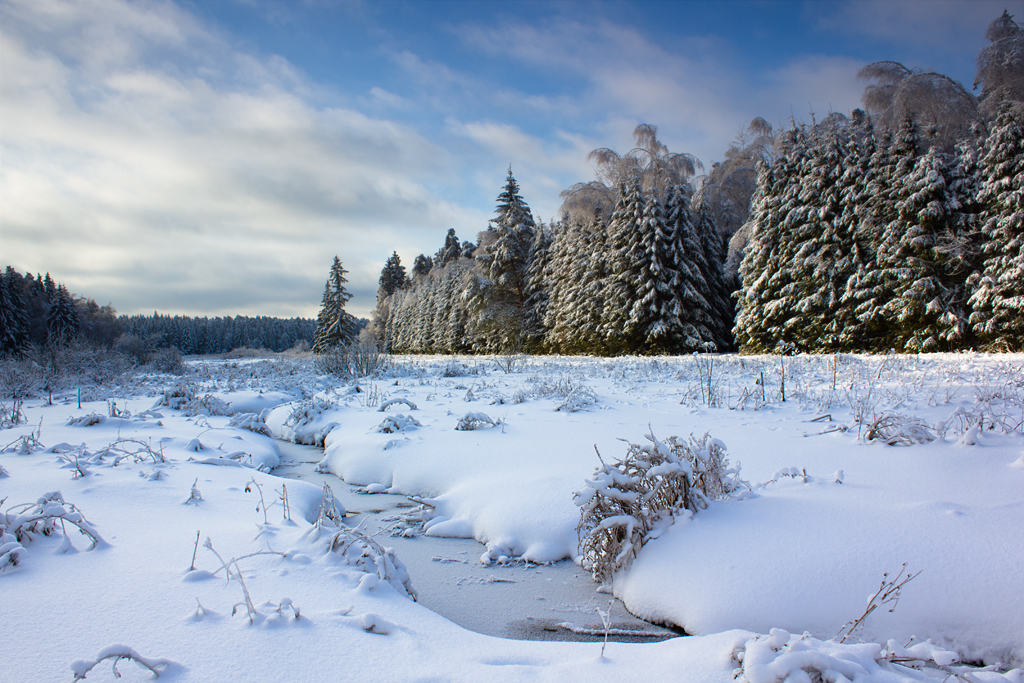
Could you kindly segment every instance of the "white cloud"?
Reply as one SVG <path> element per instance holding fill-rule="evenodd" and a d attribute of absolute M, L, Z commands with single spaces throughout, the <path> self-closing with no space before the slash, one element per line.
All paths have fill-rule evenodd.
<path fill-rule="evenodd" d="M 432 196 L 423 183 L 452 167 L 447 153 L 406 126 L 314 100 L 316 89 L 283 60 L 238 53 L 172 5 L 94 0 L 86 4 L 44 1 L 6 4 L 1 11 L 0 52 L 3 73 L 0 189 L 5 259 L 19 269 L 49 271 L 78 292 L 126 311 L 314 315 L 331 259 L 336 252 L 351 270 L 352 312 L 365 315 L 372 306 L 378 271 L 395 244 L 426 251 L 450 225 L 469 232 L 480 216 Z"/>
<path fill-rule="evenodd" d="M 988 25 L 1012 5 L 1003 0 L 906 0 L 857 0 L 838 3 L 806 2 L 806 10 L 821 28 L 888 41 L 903 45 L 909 44 L 945 49 L 952 43 L 960 43 L 967 39 L 980 42 Z"/>

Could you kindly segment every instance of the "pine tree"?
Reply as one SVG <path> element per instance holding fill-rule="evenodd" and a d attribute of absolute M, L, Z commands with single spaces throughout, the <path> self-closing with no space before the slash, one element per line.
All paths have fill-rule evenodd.
<path fill-rule="evenodd" d="M 963 338 L 967 321 L 963 283 L 957 283 L 946 266 L 947 259 L 942 249 L 943 236 L 955 230 L 955 214 L 946 195 L 946 177 L 949 172 L 947 157 L 934 149 L 918 159 L 912 173 L 905 178 L 904 199 L 897 204 L 899 218 L 892 223 L 879 257 L 893 296 L 885 305 L 884 313 L 895 325 L 893 337 L 898 348 L 910 351 L 935 351 L 956 349 Z"/>
<path fill-rule="evenodd" d="M 801 349 L 819 351 L 834 351 L 839 349 L 839 330 L 834 325 L 847 280 L 851 274 L 846 268 L 851 247 L 841 221 L 843 190 L 841 182 L 849 165 L 844 141 L 837 128 L 817 136 L 803 180 L 800 198 L 806 208 L 799 231 L 793 235 L 796 251 L 793 264 L 794 290 L 796 297 L 791 340 Z"/>
<path fill-rule="evenodd" d="M 690 261 L 696 263 L 706 287 L 701 292 L 708 303 L 711 320 L 708 324 L 718 351 L 724 351 L 734 347 L 732 332 L 735 313 L 724 267 L 726 251 L 721 235 L 706 197 L 702 196 L 696 208 L 694 227 L 700 245 L 699 260 L 691 257 Z"/>
<path fill-rule="evenodd" d="M 497 216 L 489 229 L 493 234 L 494 242 L 484 247 L 484 252 L 476 257 L 481 272 L 473 288 L 473 298 L 476 311 L 476 330 L 493 350 L 520 348 L 526 340 L 527 313 L 525 309 L 529 294 L 530 254 L 536 226 L 528 206 L 518 192 L 518 185 L 510 169 L 505 187 L 498 197 Z"/>
<path fill-rule="evenodd" d="M 1024 349 L 1024 121 L 1007 106 L 1003 106 L 984 145 L 984 152 L 980 165 L 982 182 L 978 198 L 984 207 L 983 214 L 985 243 L 983 248 L 984 262 L 983 276 L 971 280 L 975 288 L 971 300 L 974 311 L 970 318 L 973 328 L 984 341 L 992 346 L 1017 350 Z"/>
<path fill-rule="evenodd" d="M 339 258 L 335 256 L 325 288 L 322 300 L 322 306 L 317 318 L 317 326 L 312 351 L 317 354 L 323 354 L 338 346 L 350 343 L 359 332 L 355 318 L 344 310 L 345 305 L 351 298 L 345 287 L 346 280 L 345 275 L 348 271 L 344 269 Z"/>
<path fill-rule="evenodd" d="M 443 267 L 449 263 L 458 259 L 462 256 L 462 247 L 454 229 L 449 229 L 445 241 L 444 245 L 437 255 L 434 260 L 436 264 Z"/>
<path fill-rule="evenodd" d="M 386 262 L 380 277 L 378 299 L 380 300 L 391 295 L 397 290 L 402 289 L 408 286 L 408 278 L 404 267 L 401 262 L 397 252 L 393 252 Z"/>
<path fill-rule="evenodd" d="M 626 182 L 619 190 L 619 194 L 609 222 L 606 249 L 608 274 L 601 323 L 601 331 L 609 352 L 629 352 L 635 344 L 629 336 L 630 318 L 637 296 L 633 265 L 643 248 L 638 239 L 640 226 L 643 221 L 644 203 L 639 177 L 634 177 Z"/>
<path fill-rule="evenodd" d="M 433 269 L 433 259 L 429 256 L 421 254 L 415 258 L 412 270 L 413 277 L 420 278 L 424 277 Z"/>
<path fill-rule="evenodd" d="M 10 266 L 6 266 L 6 272 L 0 275 L 0 357 L 8 356 L 20 358 L 27 352 L 29 344 L 29 325 L 28 312 L 23 291 L 24 282 L 22 276 Z"/>
<path fill-rule="evenodd" d="M 745 350 L 755 352 L 770 352 L 791 341 L 793 333 L 791 320 L 796 303 L 794 279 L 792 267 L 795 254 L 793 235 L 805 218 L 807 209 L 799 199 L 808 155 L 806 138 L 802 130 L 792 130 L 783 136 L 779 156 L 773 166 L 761 165 L 758 184 L 750 219 L 750 240 L 740 270 L 742 288 L 734 331 L 738 344 Z"/>
<path fill-rule="evenodd" d="M 552 229 L 542 223 L 535 230 L 530 250 L 527 292 L 527 298 L 524 304 L 524 328 L 525 346 L 527 350 L 536 351 L 541 349 L 546 333 L 544 321 L 549 303 L 550 290 L 553 277 L 551 270 L 551 247 L 553 239 Z"/>
<path fill-rule="evenodd" d="M 55 283 L 48 272 L 47 272 L 44 279 L 44 283 L 45 299 L 48 305 L 50 305 L 54 302 L 57 291 L 57 287 Z"/>
<path fill-rule="evenodd" d="M 79 332 L 79 319 L 70 294 L 63 284 L 57 286 L 47 318 L 48 342 L 51 346 L 69 343 L 77 337 Z"/>

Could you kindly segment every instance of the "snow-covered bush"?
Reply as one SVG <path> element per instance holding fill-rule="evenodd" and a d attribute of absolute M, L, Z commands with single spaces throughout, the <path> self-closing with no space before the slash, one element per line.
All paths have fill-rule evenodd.
<path fill-rule="evenodd" d="M 198 390 L 195 384 L 188 382 L 180 381 L 172 387 L 164 391 L 162 398 L 157 405 L 162 405 L 174 409 L 182 409 L 197 397 Z"/>
<path fill-rule="evenodd" d="M 382 433 L 394 433 L 423 426 L 422 424 L 413 417 L 402 414 L 395 414 L 397 415 L 387 417 L 377 428 L 377 432 Z"/>
<path fill-rule="evenodd" d="M 69 418 L 67 422 L 67 426 L 93 426 L 102 423 L 104 419 L 104 417 L 94 412 L 83 416 L 73 417 Z"/>
<path fill-rule="evenodd" d="M 255 413 L 236 413 L 229 422 L 228 426 L 252 431 L 273 438 L 273 434 L 261 416 Z"/>
<path fill-rule="evenodd" d="M 957 664 L 959 657 L 956 653 L 939 647 L 929 641 L 901 645 L 892 639 L 885 646 L 877 643 L 845 643 L 833 640 L 822 641 L 806 634 L 795 636 L 782 629 L 771 629 L 770 634 L 754 636 L 734 651 L 733 656 L 737 665 L 732 678 L 742 683 L 780 683 L 784 681 L 802 681 L 806 682 L 875 680 L 998 681 L 1019 680 L 1019 675 L 997 673 L 994 668 Z M 983 679 L 975 675 L 984 671 Z"/>
<path fill-rule="evenodd" d="M 182 409 L 187 416 L 192 417 L 200 415 L 207 416 L 224 416 L 231 415 L 232 411 L 229 405 L 219 398 L 211 394 L 207 394 L 200 398 L 194 398 L 184 405 Z"/>
<path fill-rule="evenodd" d="M 331 374 L 342 379 L 356 379 L 373 376 L 386 368 L 388 361 L 388 356 L 384 354 L 375 339 L 361 339 L 348 345 L 333 347 L 325 353 L 315 355 L 314 363 L 317 370 L 326 374 Z"/>
<path fill-rule="evenodd" d="M 451 360 L 445 364 L 440 373 L 440 377 L 452 378 L 477 375 L 480 372 L 468 368 L 463 364 L 455 360 Z"/>
<path fill-rule="evenodd" d="M 360 588 L 372 589 L 380 581 L 386 581 L 400 593 L 406 595 L 415 601 L 418 595 L 412 585 L 408 570 L 392 549 L 383 547 L 366 534 L 358 529 L 342 526 L 330 539 L 329 550 L 341 556 L 348 565 L 358 568 L 367 574 L 360 582 Z"/>
<path fill-rule="evenodd" d="M 487 428 L 496 426 L 500 423 L 481 412 L 469 412 L 459 419 L 455 429 L 461 431 L 469 431 Z"/>
<path fill-rule="evenodd" d="M 662 442 L 652 435 L 646 436 L 651 445 L 630 444 L 625 457 L 611 464 L 602 463 L 582 490 L 574 493 L 574 501 L 582 510 L 577 528 L 581 566 L 589 571 L 597 582 L 608 583 L 616 571 L 627 566 L 647 541 L 659 535 L 673 515 L 685 510 L 691 513 L 705 507 L 709 500 L 725 498 L 748 486 L 729 465 L 724 444 L 708 435 L 683 441 L 673 436 Z"/>
<path fill-rule="evenodd" d="M 25 545 L 33 541 L 38 536 L 50 536 L 60 531 L 65 534 L 61 549 L 65 552 L 74 548 L 66 532 L 66 525 L 73 525 L 92 542 L 89 551 L 106 543 L 74 504 L 66 503 L 59 491 L 46 493 L 34 503 L 28 503 L 13 506 L 0 515 L 0 574 L 19 565 L 25 554 Z"/>
<path fill-rule="evenodd" d="M 151 361 L 154 368 L 161 373 L 177 375 L 183 375 L 186 371 L 181 352 L 175 346 L 159 349 L 154 353 Z"/>
<path fill-rule="evenodd" d="M 338 406 L 335 402 L 329 399 L 322 393 L 311 393 L 310 397 L 302 400 L 278 404 L 261 412 L 261 417 L 276 439 L 307 445 L 322 445 L 325 437 L 338 423 L 330 420 L 331 414 Z"/>
<path fill-rule="evenodd" d="M 880 414 L 874 415 L 871 420 L 864 425 L 865 429 L 863 436 L 864 442 L 879 441 L 891 446 L 906 446 L 933 441 L 936 437 L 930 426 L 923 419 L 887 411 Z"/>
<path fill-rule="evenodd" d="M 556 409 L 556 411 L 569 412 L 577 412 L 583 410 L 597 402 L 597 396 L 595 392 L 588 387 L 581 385 L 576 387 L 567 395 L 565 399 Z"/>

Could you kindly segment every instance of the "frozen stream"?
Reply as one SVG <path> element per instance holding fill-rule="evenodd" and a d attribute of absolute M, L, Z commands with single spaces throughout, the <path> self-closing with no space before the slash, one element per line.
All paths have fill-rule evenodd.
<path fill-rule="evenodd" d="M 392 547 L 407 567 L 421 604 L 465 628 L 484 634 L 507 638 L 534 640 L 600 640 L 604 636 L 589 635 L 560 625 L 566 623 L 584 629 L 604 630 L 597 609 L 609 609 L 609 595 L 596 593 L 596 585 L 586 572 L 569 560 L 547 565 L 512 564 L 484 566 L 479 559 L 485 548 L 475 540 L 418 536 L 410 538 L 388 535 L 376 538 L 383 545 Z M 329 485 L 348 511 L 347 522 L 372 534 L 389 525 L 385 518 L 393 517 L 412 505 L 405 496 L 388 494 L 360 495 L 336 476 L 317 472 L 316 466 L 323 456 L 323 449 L 278 441 L 283 457 L 283 465 L 275 470 L 275 475 Z M 611 636 L 610 640 L 629 642 L 649 642 L 677 636 L 682 633 L 651 624 L 630 615 L 617 600 L 611 605 L 611 628 L 638 632 L 634 635 Z"/>

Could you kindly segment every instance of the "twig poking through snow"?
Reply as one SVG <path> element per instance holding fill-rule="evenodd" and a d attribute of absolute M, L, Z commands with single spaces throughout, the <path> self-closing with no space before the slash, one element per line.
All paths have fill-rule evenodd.
<path fill-rule="evenodd" d="M 879 589 L 869 597 L 866 611 L 858 618 L 846 623 L 835 637 L 839 643 L 843 643 L 862 627 L 868 616 L 880 606 L 892 605 L 888 611 L 893 612 L 897 606 L 901 590 L 904 585 L 918 576 L 921 572 L 904 575 L 907 566 L 904 562 L 896 577 L 887 581 L 888 572 L 884 573 Z"/>

